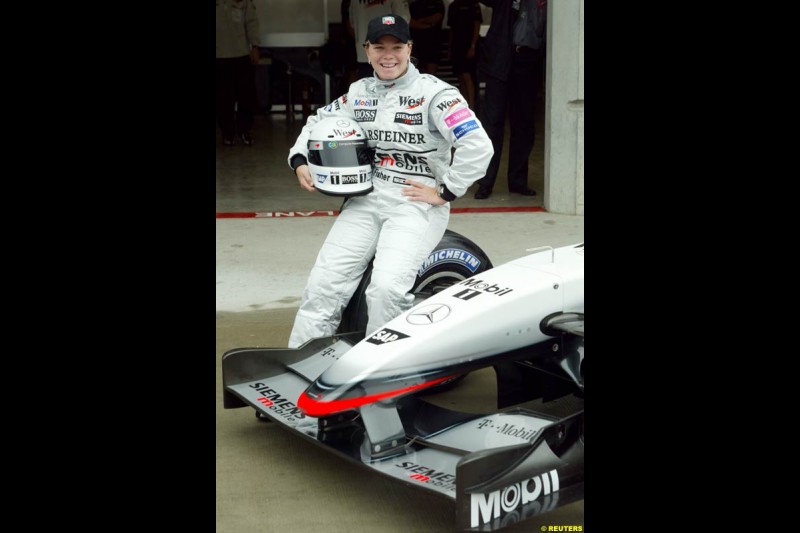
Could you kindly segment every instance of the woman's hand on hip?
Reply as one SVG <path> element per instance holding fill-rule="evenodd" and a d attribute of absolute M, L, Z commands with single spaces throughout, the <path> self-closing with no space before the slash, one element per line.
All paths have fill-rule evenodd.
<path fill-rule="evenodd" d="M 426 202 L 432 205 L 442 205 L 448 202 L 439 196 L 436 187 L 432 187 L 426 186 L 421 183 L 408 179 L 406 179 L 406 184 L 410 186 L 405 188 L 401 191 L 409 200 Z"/>

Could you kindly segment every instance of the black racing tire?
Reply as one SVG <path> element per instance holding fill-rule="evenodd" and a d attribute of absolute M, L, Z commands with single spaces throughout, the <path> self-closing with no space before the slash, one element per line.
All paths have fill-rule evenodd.
<path fill-rule="evenodd" d="M 428 261 L 423 265 L 424 271 L 418 274 L 412 289 L 416 297 L 415 304 L 459 282 L 493 267 L 487 255 L 477 244 L 460 234 L 447 229 L 442 238 L 429 256 Z M 344 311 L 338 333 L 357 332 L 355 340 L 363 340 L 368 321 L 365 291 L 371 279 L 372 262 L 370 262 L 361 281 Z M 458 261 L 444 257 L 443 251 L 453 249 L 455 256 L 470 259 L 467 261 Z M 438 252 L 441 257 L 436 258 Z M 466 263 L 470 264 L 472 268 L 468 267 Z"/>

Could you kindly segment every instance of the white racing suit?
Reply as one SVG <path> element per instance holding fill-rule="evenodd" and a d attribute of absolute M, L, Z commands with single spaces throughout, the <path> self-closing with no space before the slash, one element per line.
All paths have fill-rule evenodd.
<path fill-rule="evenodd" d="M 483 176 L 493 154 L 492 144 L 481 124 L 456 88 L 432 76 L 420 73 L 410 62 L 408 72 L 396 80 L 385 82 L 374 76 L 353 82 L 347 93 L 310 116 L 289 154 L 289 161 L 298 154 L 308 157 L 307 144 L 312 126 L 321 119 L 333 116 L 343 116 L 359 122 L 367 137 L 370 148 L 374 148 L 373 190 L 367 195 L 351 197 L 347 200 L 321 248 L 307 283 L 289 340 L 289 348 L 295 348 L 314 338 L 333 335 L 339 326 L 342 314 L 370 261 L 374 258 L 371 282 L 366 292 L 368 315 L 367 335 L 413 306 L 414 296 L 410 293 L 420 266 L 443 236 L 449 218 L 450 204 L 435 206 L 424 202 L 408 200 L 401 192 L 407 177 L 431 187 L 444 184 L 449 192 L 459 197 L 477 180 Z M 451 164 L 451 146 L 456 149 Z"/>

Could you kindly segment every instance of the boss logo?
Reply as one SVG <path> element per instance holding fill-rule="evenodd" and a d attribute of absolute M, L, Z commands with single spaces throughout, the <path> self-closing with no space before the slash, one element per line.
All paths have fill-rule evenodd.
<path fill-rule="evenodd" d="M 355 119 L 360 122 L 371 122 L 375 120 L 376 115 L 377 111 L 368 109 L 355 109 L 354 112 Z"/>

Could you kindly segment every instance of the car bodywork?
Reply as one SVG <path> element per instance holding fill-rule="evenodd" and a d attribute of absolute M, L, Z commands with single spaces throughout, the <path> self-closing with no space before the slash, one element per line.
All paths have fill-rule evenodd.
<path fill-rule="evenodd" d="M 425 300 L 358 342 L 349 333 L 313 340 L 298 348 L 238 348 L 223 354 L 224 407 L 252 406 L 258 413 L 341 456 L 386 475 L 455 500 L 457 527 L 467 531 L 492 531 L 583 498 L 584 414 L 583 408 L 584 312 L 584 245 L 580 244 L 553 249 L 548 247 L 461 281 Z M 424 394 L 467 373 L 491 366 L 497 373 L 497 411 L 478 414 L 443 408 L 425 400 Z"/>

